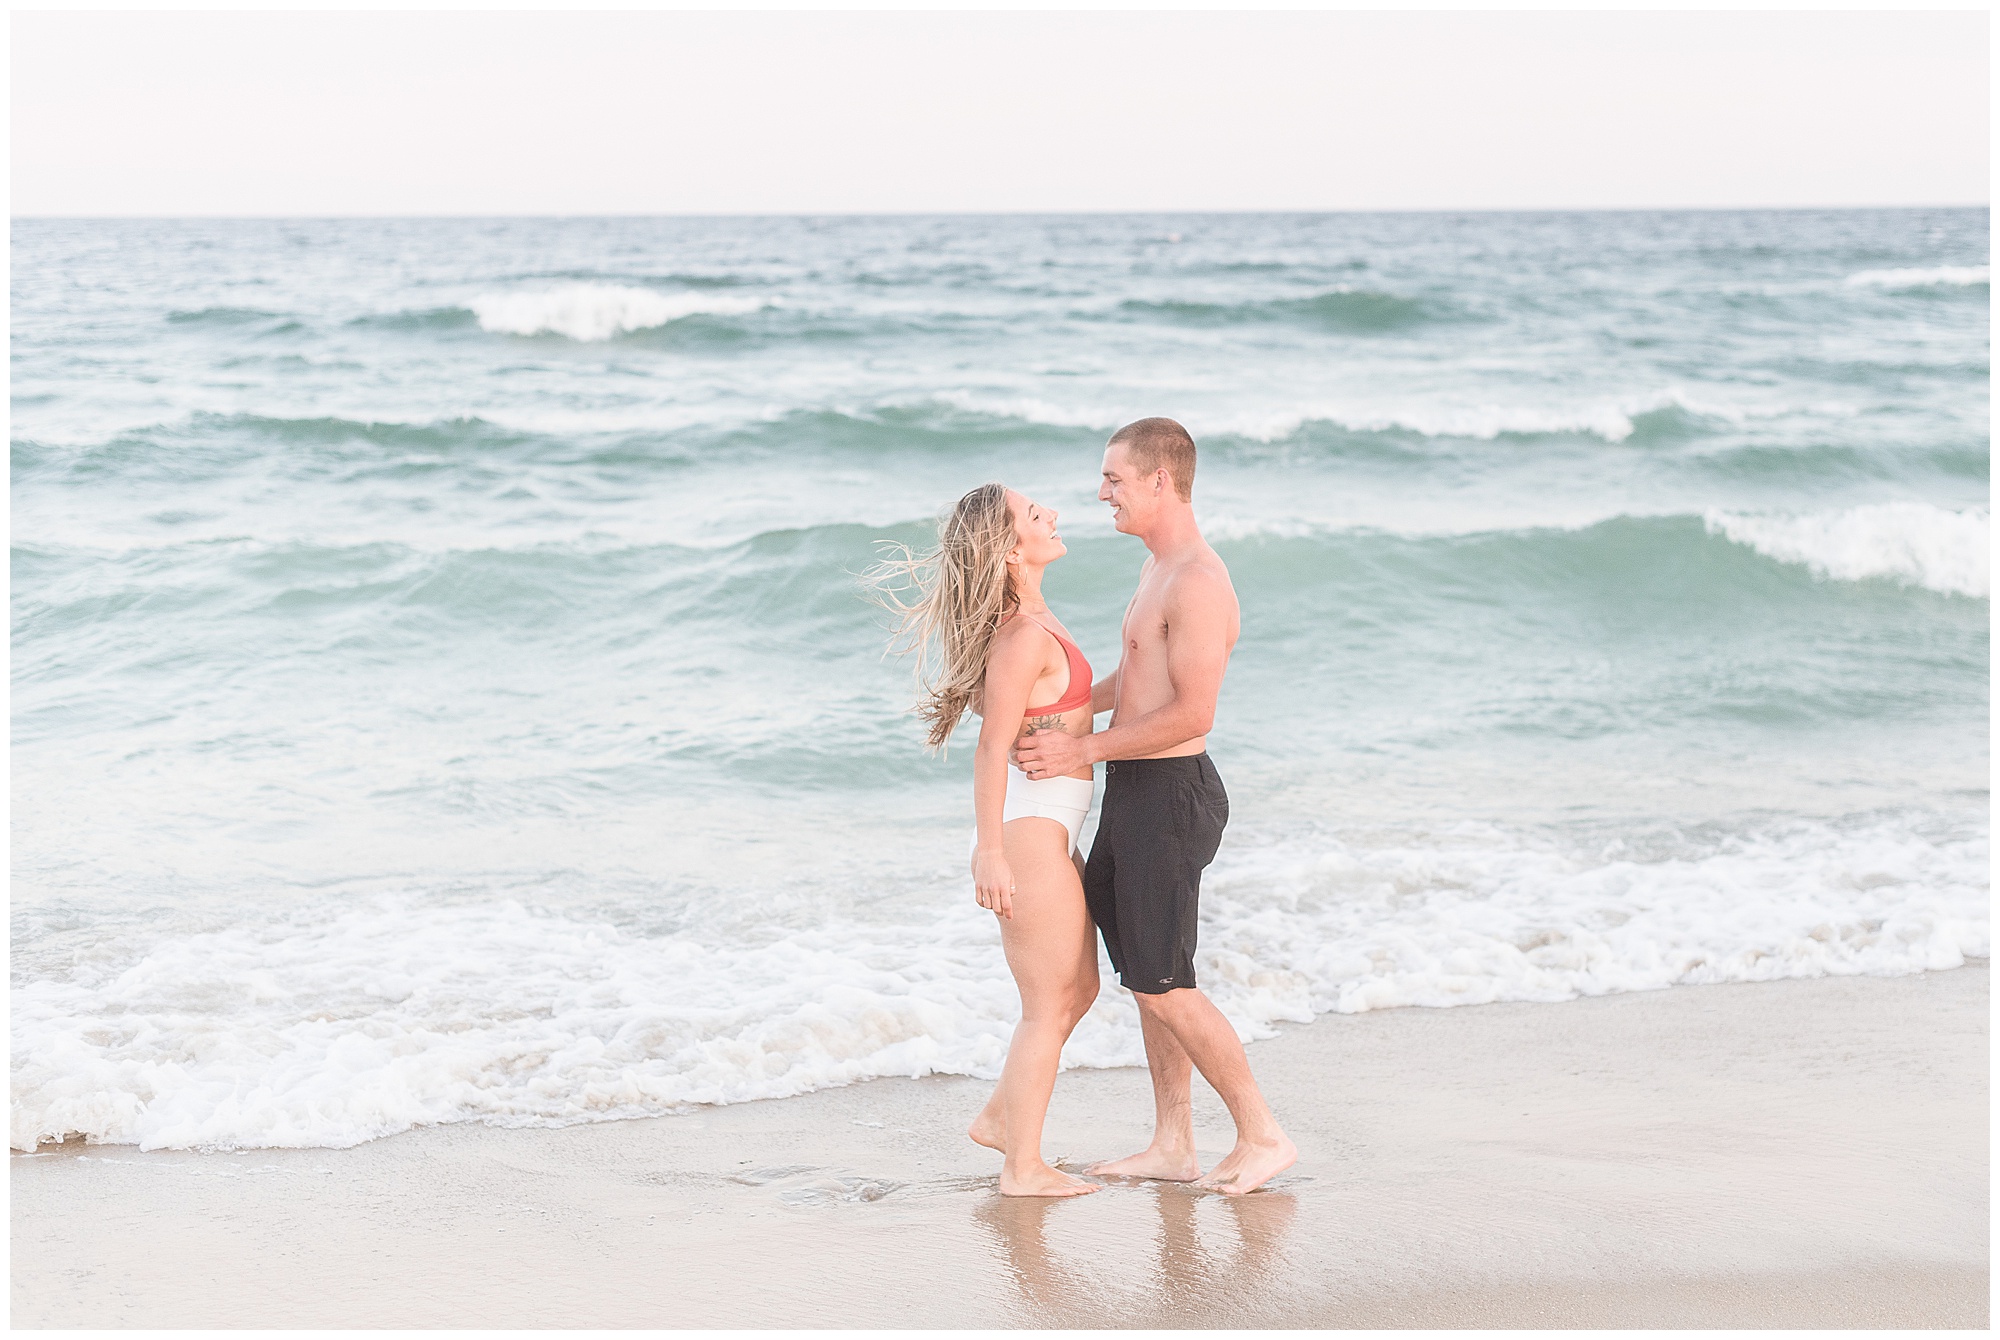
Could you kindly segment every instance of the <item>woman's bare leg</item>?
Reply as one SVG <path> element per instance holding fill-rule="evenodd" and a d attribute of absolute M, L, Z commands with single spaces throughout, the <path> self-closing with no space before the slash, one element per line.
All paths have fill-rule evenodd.
<path fill-rule="evenodd" d="M 1097 995 L 1095 944 L 1076 869 L 1068 853 L 1066 829 L 1056 821 L 1037 817 L 1014 820 L 1002 829 L 1006 855 L 1014 876 L 1013 917 L 1000 919 L 1005 952 L 1020 993 L 1022 1011 L 998 1088 L 970 1130 L 973 1139 L 1007 1154 L 999 1185 L 1006 1195 L 1059 1196 L 1083 1194 L 1098 1188 L 1049 1167 L 1040 1154 L 1041 1130 L 1065 1040 Z"/>
<path fill-rule="evenodd" d="M 1095 927 L 1090 923 L 1086 912 L 1078 955 L 1074 1016 L 1069 1029 L 1086 1014 L 1097 998 L 1098 982 Z M 1006 1150 L 1006 1086 L 1004 1077 L 969 1128 L 968 1135 L 976 1143 L 1004 1154 Z M 1070 858 L 1077 880 L 1077 890 L 1080 898 L 1085 863 L 1081 852 L 1072 852 Z"/>

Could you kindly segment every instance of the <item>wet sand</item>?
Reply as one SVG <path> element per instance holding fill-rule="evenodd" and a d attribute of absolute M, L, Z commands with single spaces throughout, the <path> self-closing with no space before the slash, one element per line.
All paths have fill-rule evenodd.
<path fill-rule="evenodd" d="M 75 1146 L 12 1159 L 12 1323 L 17 1326 L 1535 1327 L 1550 1326 L 1985 1327 L 1988 1323 L 1988 969 L 1984 964 L 1927 975 L 1676 989 L 1563 1004 L 1393 1011 L 1323 1019 L 1252 1047 L 1251 1060 L 1303 1157 L 1271 1190 L 1236 1200 L 1157 1183 L 1119 1185 L 1073 1202 L 1004 1201 L 993 1189 L 999 1159 L 961 1136 L 989 1086 L 961 1079 L 888 1080 L 786 1100 L 561 1130 L 427 1129 L 353 1148 L 208 1155 Z M 1079 1163 L 1143 1145 L 1150 1103 L 1141 1070 L 1065 1073 L 1050 1117 L 1048 1151 Z M 1207 1163 L 1227 1150 L 1229 1125 L 1218 1101 L 1197 1085 L 1197 1123 Z"/>

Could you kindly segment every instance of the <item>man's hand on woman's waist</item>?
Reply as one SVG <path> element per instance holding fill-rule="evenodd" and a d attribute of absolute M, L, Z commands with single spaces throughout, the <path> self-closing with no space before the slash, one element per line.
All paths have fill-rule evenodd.
<path fill-rule="evenodd" d="M 1094 735 L 1077 736 L 1055 731 L 1037 732 L 1018 741 L 1013 751 L 1014 761 L 1031 780 L 1063 776 L 1099 761 L 1091 747 Z"/>

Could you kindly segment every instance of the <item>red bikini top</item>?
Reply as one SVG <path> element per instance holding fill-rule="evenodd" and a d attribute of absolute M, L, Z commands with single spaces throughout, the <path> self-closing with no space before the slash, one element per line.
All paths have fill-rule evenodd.
<path fill-rule="evenodd" d="M 1089 705 L 1093 699 L 1093 684 L 1091 667 L 1077 646 L 1068 639 L 1030 615 L 1026 616 L 1057 640 L 1064 650 L 1069 670 L 1069 689 L 1056 703 L 1044 706 L 1029 706 L 1026 713 L 1038 715 L 1060 714 Z"/>

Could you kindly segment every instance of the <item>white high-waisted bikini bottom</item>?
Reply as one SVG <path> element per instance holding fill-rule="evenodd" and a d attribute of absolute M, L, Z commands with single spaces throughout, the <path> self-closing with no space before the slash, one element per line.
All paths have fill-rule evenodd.
<path fill-rule="evenodd" d="M 1065 776 L 1031 780 L 1019 768 L 1009 766 L 1002 823 L 1025 817 L 1046 817 L 1064 824 L 1068 833 L 1069 853 L 1075 853 L 1081 830 L 1094 798 L 1094 780 Z M 972 840 L 972 849 L 977 850 L 976 825 Z"/>

